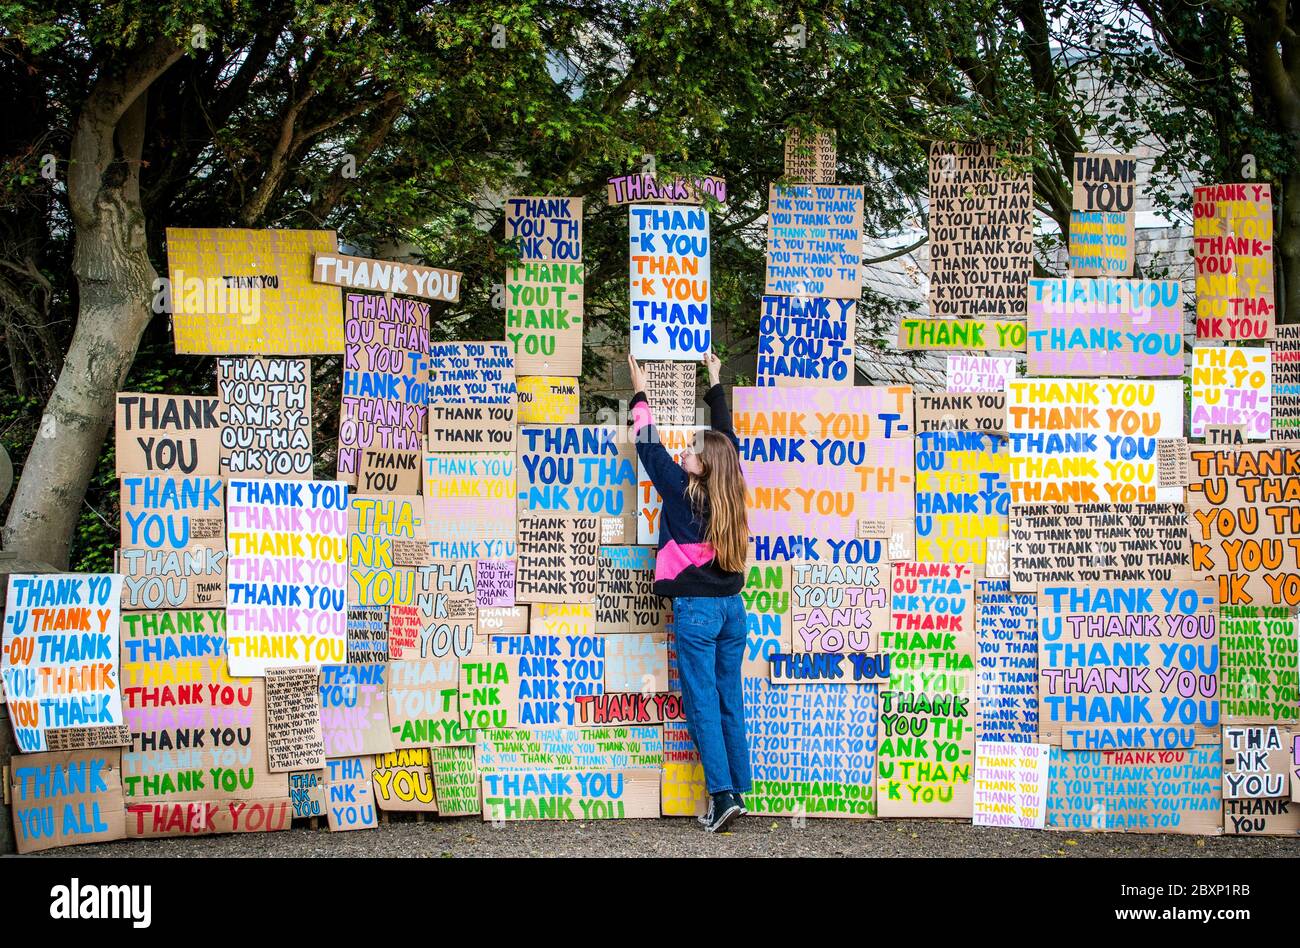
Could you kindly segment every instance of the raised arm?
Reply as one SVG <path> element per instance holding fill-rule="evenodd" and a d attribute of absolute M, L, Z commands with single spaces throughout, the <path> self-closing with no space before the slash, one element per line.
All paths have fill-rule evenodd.
<path fill-rule="evenodd" d="M 711 351 L 705 355 L 704 360 L 708 374 L 710 386 L 704 397 L 705 402 L 709 406 L 711 427 L 715 430 L 726 435 L 739 450 L 739 444 L 732 425 L 731 411 L 720 383 L 720 359 Z"/>
<path fill-rule="evenodd" d="M 644 375 L 635 359 L 629 355 L 629 366 L 635 393 L 629 405 L 631 426 L 638 456 L 661 496 L 678 494 L 684 490 L 687 477 L 686 473 L 674 460 L 662 443 L 655 427 L 645 390 Z"/>

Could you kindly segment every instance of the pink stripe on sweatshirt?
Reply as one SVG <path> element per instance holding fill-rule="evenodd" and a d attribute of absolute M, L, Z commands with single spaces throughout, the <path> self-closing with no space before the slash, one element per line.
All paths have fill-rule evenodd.
<path fill-rule="evenodd" d="M 700 567 L 705 565 L 715 558 L 715 553 L 710 543 L 680 544 L 670 539 L 658 552 L 656 559 L 655 576 L 656 580 L 673 580 L 690 566 Z"/>

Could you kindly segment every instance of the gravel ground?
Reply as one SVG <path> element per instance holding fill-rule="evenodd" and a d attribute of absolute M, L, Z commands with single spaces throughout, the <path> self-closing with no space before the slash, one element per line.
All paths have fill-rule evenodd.
<path fill-rule="evenodd" d="M 1205 837 L 1111 833 L 1069 833 L 1008 830 L 940 820 L 882 821 L 810 819 L 800 828 L 791 821 L 751 816 L 738 821 L 732 833 L 710 837 L 690 819 L 573 823 L 546 822 L 510 823 L 499 828 L 470 818 L 391 822 L 375 830 L 338 833 L 296 827 L 289 832 L 143 840 L 57 849 L 43 856 L 159 857 L 573 857 L 644 856 L 677 857 L 727 856 L 996 857 L 1300 857 L 1300 838 L 1256 837 Z"/>

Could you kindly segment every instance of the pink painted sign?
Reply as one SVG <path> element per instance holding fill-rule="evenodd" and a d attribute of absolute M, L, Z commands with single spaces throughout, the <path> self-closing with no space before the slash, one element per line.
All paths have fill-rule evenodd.
<path fill-rule="evenodd" d="M 1028 374 L 1076 377 L 1120 376 L 1157 377 L 1184 374 L 1182 294 L 1177 280 L 1089 279 L 1030 279 L 1027 325 Z"/>
<path fill-rule="evenodd" d="M 750 530 L 755 561 L 884 562 L 889 558 L 888 529 L 864 538 L 858 525 L 908 519 L 914 515 L 914 464 L 912 448 L 911 388 L 899 387 L 811 388 L 738 388 L 734 390 L 736 431 L 740 439 L 742 467 L 746 478 Z"/>

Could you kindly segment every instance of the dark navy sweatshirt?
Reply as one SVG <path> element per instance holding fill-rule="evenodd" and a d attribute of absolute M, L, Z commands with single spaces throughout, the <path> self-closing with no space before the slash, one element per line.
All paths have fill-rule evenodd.
<path fill-rule="evenodd" d="M 716 563 L 714 550 L 707 540 L 708 510 L 695 512 L 686 494 L 688 475 L 663 445 L 655 427 L 646 395 L 639 391 L 630 402 L 631 419 L 638 455 L 662 500 L 653 592 L 664 597 L 722 597 L 738 594 L 744 585 L 744 573 L 723 571 Z M 713 385 L 704 396 L 710 409 L 712 428 L 726 435 L 739 447 L 732 425 L 730 410 L 721 385 Z"/>

